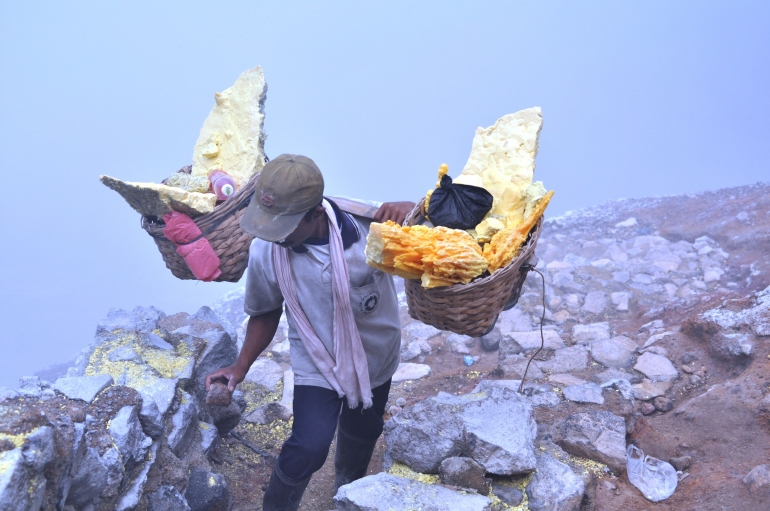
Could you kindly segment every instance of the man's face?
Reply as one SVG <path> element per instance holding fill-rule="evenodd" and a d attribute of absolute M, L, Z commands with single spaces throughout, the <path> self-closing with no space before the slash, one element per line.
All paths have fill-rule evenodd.
<path fill-rule="evenodd" d="M 296 247 L 304 243 L 307 238 L 314 237 L 318 237 L 318 225 L 322 219 L 322 215 L 325 213 L 325 209 L 319 205 L 313 212 L 309 223 L 304 217 L 300 222 L 294 231 L 285 238 L 284 240 L 275 242 L 277 244 L 283 247 L 288 248 Z"/>

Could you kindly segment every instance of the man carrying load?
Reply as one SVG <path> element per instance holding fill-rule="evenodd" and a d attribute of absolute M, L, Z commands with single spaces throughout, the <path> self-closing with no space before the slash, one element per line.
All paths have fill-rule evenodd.
<path fill-rule="evenodd" d="M 241 221 L 241 228 L 256 238 L 250 248 L 244 309 L 249 316 L 243 347 L 235 364 L 207 375 L 207 389 L 213 381 L 226 381 L 230 392 L 243 380 L 250 367 L 274 337 L 284 306 L 288 322 L 292 369 L 295 380 L 292 433 L 283 446 L 263 499 L 263 510 L 296 510 L 312 474 L 323 466 L 336 430 L 335 488 L 364 476 L 381 430 L 392 377 L 399 363 L 401 325 L 393 277 L 366 264 L 366 239 L 371 220 L 345 213 L 333 202 L 323 197 L 324 184 L 321 172 L 311 159 L 296 155 L 282 155 L 267 163 L 257 178 L 255 193 Z M 408 202 L 384 203 L 375 216 L 375 221 L 402 223 L 415 204 Z"/>

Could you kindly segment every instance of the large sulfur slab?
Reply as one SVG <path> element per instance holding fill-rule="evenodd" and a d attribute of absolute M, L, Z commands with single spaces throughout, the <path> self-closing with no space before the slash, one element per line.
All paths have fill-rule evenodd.
<path fill-rule="evenodd" d="M 121 195 L 131 207 L 144 216 L 162 217 L 173 210 L 186 214 L 192 217 L 212 211 L 216 205 L 216 195 L 208 193 L 189 192 L 179 188 L 153 183 L 126 182 L 103 174 L 100 178 L 101 182 Z"/>
<path fill-rule="evenodd" d="M 265 165 L 264 144 L 266 136 L 263 130 L 264 118 L 264 109 L 267 87 L 261 67 L 257 66 L 242 73 L 233 85 L 222 92 L 214 93 L 215 104 L 203 125 L 194 149 L 192 169 L 192 176 L 208 176 L 209 172 L 216 169 L 223 170 L 234 179 L 239 187 L 244 186 Z"/>
<path fill-rule="evenodd" d="M 503 116 L 493 126 L 486 128 L 477 128 L 469 158 L 462 172 L 453 182 L 483 187 L 493 195 L 494 200 L 491 215 L 506 217 L 506 227 L 518 226 L 525 219 L 526 191 L 533 183 L 539 135 L 542 127 L 542 113 L 538 106 Z"/>

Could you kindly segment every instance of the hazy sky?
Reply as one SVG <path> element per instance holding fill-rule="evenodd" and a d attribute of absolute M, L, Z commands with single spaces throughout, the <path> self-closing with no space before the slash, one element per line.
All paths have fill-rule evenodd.
<path fill-rule="evenodd" d="M 243 70 L 261 64 L 269 87 L 266 106 L 267 154 L 300 153 L 313 157 L 325 174 L 328 192 L 381 200 L 418 199 L 435 183 L 437 166 L 445 161 L 455 176 L 466 162 L 475 128 L 492 124 L 502 115 L 533 106 L 542 106 L 544 119 L 536 177 L 557 192 L 547 214 L 551 216 L 614 198 L 675 194 L 768 181 L 770 154 L 770 6 L 769 2 L 197 2 L 28 2 L 3 2 L 0 11 L 0 145 L 5 192 L 0 207 L 5 248 L 0 256 L 2 344 L 0 385 L 16 386 L 17 377 L 72 357 L 92 339 L 96 324 L 111 307 L 157 306 L 167 312 L 192 311 L 215 300 L 236 285 L 178 281 L 165 268 L 153 241 L 139 226 L 139 217 L 117 194 L 98 183 L 100 173 L 132 181 L 159 181 L 188 163 L 200 128 L 213 104 L 213 93 L 229 87 Z"/>

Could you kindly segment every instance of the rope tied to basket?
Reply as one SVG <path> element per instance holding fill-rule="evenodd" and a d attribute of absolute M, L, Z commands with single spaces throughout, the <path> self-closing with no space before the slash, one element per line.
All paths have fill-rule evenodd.
<path fill-rule="evenodd" d="M 527 373 L 531 363 L 535 358 L 544 348 L 544 338 L 543 325 L 545 318 L 545 282 L 544 275 L 531 264 L 523 264 L 520 269 L 522 271 L 533 271 L 539 274 L 542 280 L 542 288 L 543 310 L 540 323 L 541 346 L 530 358 L 525 368 L 519 388 L 519 393 L 523 395 L 523 388 Z"/>

